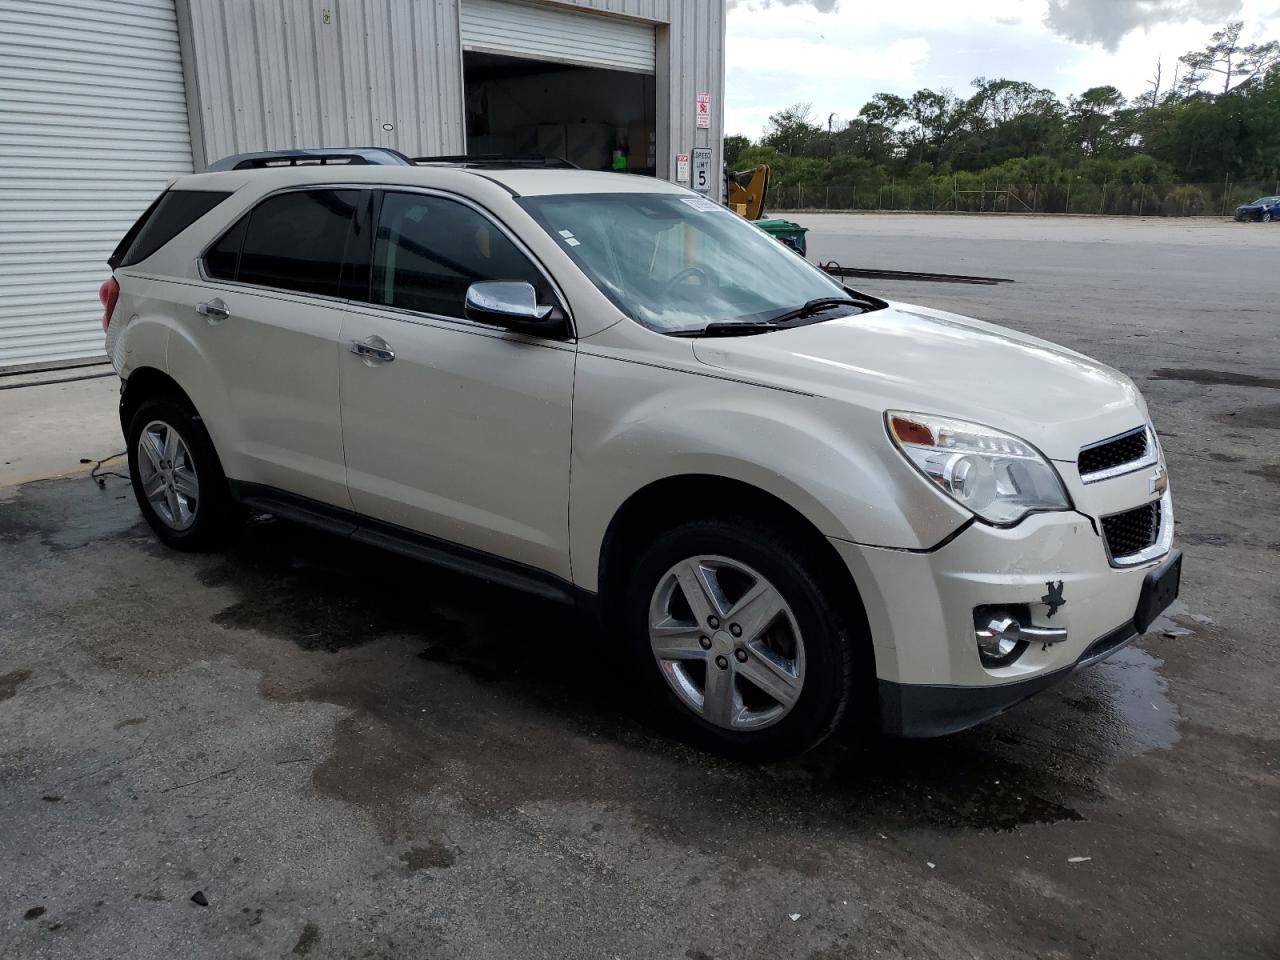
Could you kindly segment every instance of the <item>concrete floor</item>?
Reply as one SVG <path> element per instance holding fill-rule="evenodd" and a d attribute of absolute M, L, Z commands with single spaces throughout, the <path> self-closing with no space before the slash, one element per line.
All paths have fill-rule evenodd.
<path fill-rule="evenodd" d="M 657 735 L 632 708 L 612 658 L 554 607 L 268 521 L 252 524 L 226 554 L 188 557 L 161 549 L 146 530 L 123 480 L 98 488 L 84 476 L 24 484 L 0 497 L 0 957 L 692 958 L 1280 957 L 1280 714 L 1275 623 L 1280 617 L 1280 358 L 1274 290 L 1280 228 L 1165 222 L 806 215 L 812 255 L 849 264 L 1000 275 L 1018 283 L 994 288 L 865 282 L 868 291 L 966 312 L 1057 340 L 1119 366 L 1143 386 L 1167 448 L 1185 558 L 1183 601 L 1142 642 L 983 727 L 938 742 L 833 743 L 797 762 L 757 769 L 697 753 Z M 0 391 L 0 447 L 11 460 L 20 407 L 41 393 Z M 94 450 L 115 450 L 111 426 Z"/>

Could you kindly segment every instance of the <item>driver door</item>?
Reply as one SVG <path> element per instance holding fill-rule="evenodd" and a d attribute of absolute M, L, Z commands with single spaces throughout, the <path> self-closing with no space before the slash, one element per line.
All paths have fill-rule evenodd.
<path fill-rule="evenodd" d="M 388 191 L 383 196 L 372 256 L 369 304 L 351 304 L 343 319 L 339 362 L 343 440 L 350 494 L 357 513 L 395 527 L 569 579 L 568 517 L 571 405 L 576 349 L 572 341 L 522 334 L 464 319 L 463 300 L 471 282 L 501 280 L 528 281 L 545 297 L 555 297 L 541 271 L 514 238 L 477 207 L 457 199 L 430 193 Z"/>

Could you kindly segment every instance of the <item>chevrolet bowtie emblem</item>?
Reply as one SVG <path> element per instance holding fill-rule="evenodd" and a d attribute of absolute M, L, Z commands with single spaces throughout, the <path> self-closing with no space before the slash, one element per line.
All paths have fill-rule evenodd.
<path fill-rule="evenodd" d="M 1149 479 L 1149 492 L 1154 495 L 1163 495 L 1168 486 L 1168 482 L 1167 473 L 1163 466 L 1158 466 L 1156 470 Z"/>

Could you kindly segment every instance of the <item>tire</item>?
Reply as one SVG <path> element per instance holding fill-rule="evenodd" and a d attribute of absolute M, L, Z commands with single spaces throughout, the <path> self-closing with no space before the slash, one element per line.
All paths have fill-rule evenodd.
<path fill-rule="evenodd" d="M 1261 217 L 1262 222 L 1270 223 L 1273 219 L 1273 214 L 1269 211 L 1265 211 Z"/>
<path fill-rule="evenodd" d="M 156 536 L 169 547 L 185 551 L 200 551 L 223 544 L 236 516 L 228 485 L 213 445 L 198 415 L 181 396 L 165 395 L 145 400 L 134 413 L 127 433 L 128 457 L 132 485 L 139 508 Z M 148 485 L 155 492 L 155 483 L 162 487 L 157 502 L 148 495 Z M 143 451 L 144 433 L 155 457 Z M 177 440 L 171 447 L 166 444 L 171 436 Z"/>
<path fill-rule="evenodd" d="M 867 662 L 857 652 L 870 650 L 868 638 L 852 628 L 832 598 L 839 585 L 824 591 L 822 577 L 799 539 L 778 527 L 745 517 L 689 521 L 661 534 L 636 558 L 618 610 L 633 668 L 664 727 L 678 736 L 711 751 L 756 762 L 779 759 L 806 752 L 834 732 L 849 706 L 854 685 L 854 664 Z M 701 636 L 683 634 L 695 628 L 693 606 L 673 569 L 721 586 L 719 612 L 732 611 L 735 594 L 771 588 L 786 606 L 761 639 L 729 632 L 740 625 L 723 620 L 702 625 Z M 694 659 L 660 660 L 650 628 L 655 622 L 673 633 L 659 635 L 665 651 Z M 711 710 L 711 701 L 726 704 L 725 696 L 708 692 L 708 683 L 722 692 L 727 677 L 732 706 Z M 777 700 L 751 681 L 759 675 L 787 696 Z M 712 612 L 708 598 L 716 589 L 702 593 L 703 613 Z M 781 665 L 772 673 L 762 668 L 769 662 Z M 700 682 L 703 705 L 695 706 Z M 684 565 L 693 558 L 699 558 L 695 567 Z M 750 613 L 741 618 L 750 628 Z"/>

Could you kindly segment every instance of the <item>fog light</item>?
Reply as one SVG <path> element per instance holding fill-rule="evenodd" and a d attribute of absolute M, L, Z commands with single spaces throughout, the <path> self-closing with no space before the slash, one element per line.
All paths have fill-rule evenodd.
<path fill-rule="evenodd" d="M 1007 662 L 1023 642 L 1021 624 L 1008 610 L 995 609 L 985 613 L 975 612 L 975 632 L 978 649 L 983 661 L 990 664 L 994 661 Z"/>
<path fill-rule="evenodd" d="M 980 606 L 974 610 L 975 637 L 980 659 L 985 667 L 1007 666 L 1017 660 L 1031 644 L 1040 644 L 1043 650 L 1068 639 L 1067 628 L 1035 626 L 1031 624 L 1028 606 L 1022 605 L 1011 607 Z"/>

